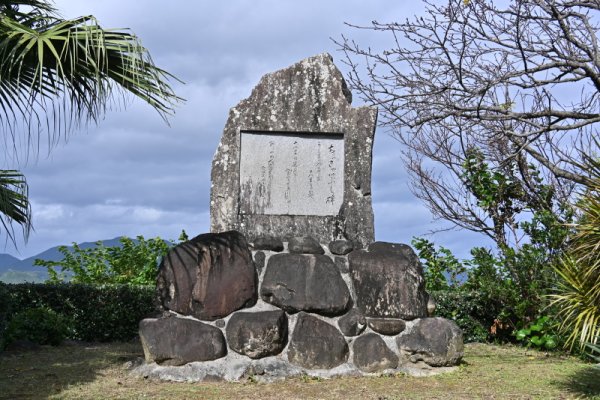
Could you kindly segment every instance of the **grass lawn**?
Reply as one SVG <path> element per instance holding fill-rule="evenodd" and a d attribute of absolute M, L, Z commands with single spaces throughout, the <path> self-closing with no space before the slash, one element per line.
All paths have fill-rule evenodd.
<path fill-rule="evenodd" d="M 518 347 L 475 344 L 467 345 L 463 364 L 457 372 L 426 378 L 413 378 L 401 375 L 384 377 L 318 379 L 296 378 L 270 384 L 246 382 L 236 383 L 175 383 L 151 381 L 130 376 L 125 366 L 126 362 L 142 356 L 140 344 L 113 343 L 82 346 L 43 347 L 38 350 L 0 354 L 0 399 L 36 399 L 40 398 L 73 399 L 138 399 L 142 398 L 165 399 L 378 399 L 467 399 L 472 398 L 495 399 L 543 399 L 600 398 L 600 370 L 575 358 L 555 353 L 548 354 Z"/>

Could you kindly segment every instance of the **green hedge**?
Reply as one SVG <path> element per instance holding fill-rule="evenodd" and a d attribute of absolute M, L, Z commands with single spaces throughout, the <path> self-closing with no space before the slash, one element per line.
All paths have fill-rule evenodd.
<path fill-rule="evenodd" d="M 503 305 L 500 299 L 495 299 L 478 292 L 454 290 L 446 291 L 434 291 L 430 293 L 436 304 L 436 316 L 442 317 L 454 320 L 463 331 L 464 339 L 465 342 L 478 342 L 501 341 L 511 340 L 512 328 L 498 329 L 495 335 L 490 334 L 490 328 L 494 325 L 494 321 L 502 312 Z"/>
<path fill-rule="evenodd" d="M 154 287 L 148 286 L 116 285 L 102 285 L 104 286 L 65 283 L 57 284 L 37 284 L 33 283 L 15 284 L 0 284 L 0 333 L 4 331 L 7 324 L 14 315 L 27 309 L 48 308 L 65 317 L 68 325 L 68 338 L 86 341 L 125 341 L 133 339 L 137 334 L 139 321 L 144 318 L 157 312 Z"/>

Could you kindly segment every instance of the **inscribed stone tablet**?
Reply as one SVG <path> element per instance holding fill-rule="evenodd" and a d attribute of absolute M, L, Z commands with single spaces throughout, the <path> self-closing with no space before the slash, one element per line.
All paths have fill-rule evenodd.
<path fill-rule="evenodd" d="M 318 134 L 255 132 L 241 132 L 240 181 L 240 214 L 275 215 L 313 215 L 317 216 L 338 215 L 343 200 L 344 190 L 344 134 Z"/>

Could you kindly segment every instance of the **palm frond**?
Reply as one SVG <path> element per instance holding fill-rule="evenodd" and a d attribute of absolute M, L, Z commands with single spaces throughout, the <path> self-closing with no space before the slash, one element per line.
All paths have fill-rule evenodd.
<path fill-rule="evenodd" d="M 5 143 L 15 144 L 15 129 L 23 129 L 19 124 L 24 122 L 27 129 L 26 146 L 38 144 L 41 138 L 39 132 L 45 131 L 51 144 L 78 124 L 98 120 L 110 106 L 118 101 L 117 94 L 123 96 L 128 93 L 150 104 L 165 120 L 173 111 L 174 105 L 183 99 L 176 96 L 169 85 L 169 81 L 177 78 L 155 65 L 138 38 L 127 30 L 104 30 L 93 16 L 86 16 L 68 20 L 58 19 L 48 12 L 25 20 L 4 15 L 0 19 L 0 121 L 5 127 Z M 27 3 L 40 3 L 32 0 Z"/>
<path fill-rule="evenodd" d="M 31 209 L 28 197 L 28 187 L 25 178 L 19 171 L 11 170 L 0 170 L 0 222 L 3 228 L 7 233 L 12 242 L 15 243 L 14 228 L 13 224 L 16 223 L 22 227 L 26 239 L 32 227 L 31 222 Z"/>

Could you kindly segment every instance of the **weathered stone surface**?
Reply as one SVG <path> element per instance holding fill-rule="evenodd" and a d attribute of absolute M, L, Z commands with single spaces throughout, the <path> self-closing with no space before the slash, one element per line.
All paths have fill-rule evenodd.
<path fill-rule="evenodd" d="M 259 274 L 261 272 L 265 265 L 266 256 L 264 252 L 262 251 L 257 251 L 254 256 L 254 260 L 255 266 Z"/>
<path fill-rule="evenodd" d="M 222 319 L 220 319 L 215 321 L 215 326 L 219 328 L 224 328 L 225 326 L 226 325 L 224 320 Z"/>
<path fill-rule="evenodd" d="M 159 297 L 164 308 L 185 315 L 190 315 L 203 320 L 214 320 L 227 316 L 232 312 L 244 307 L 252 306 L 257 301 L 257 275 L 247 243 L 243 235 L 238 232 L 232 231 L 216 234 L 206 234 L 200 235 L 171 249 L 160 265 L 157 286 Z"/>
<path fill-rule="evenodd" d="M 342 333 L 346 336 L 356 336 L 363 332 L 367 325 L 366 319 L 362 313 L 357 309 L 353 307 L 348 313 L 338 319 L 338 325 Z"/>
<path fill-rule="evenodd" d="M 376 108 L 367 107 L 351 108 L 351 95 L 341 73 L 335 66 L 330 55 L 321 54 L 301 61 L 285 69 L 265 75 L 253 90 L 250 96 L 231 109 L 219 146 L 215 154 L 211 175 L 211 232 L 220 232 L 234 229 L 245 233 L 251 241 L 259 236 L 272 235 L 277 237 L 310 235 L 323 243 L 342 237 L 350 239 L 364 247 L 373 241 L 374 237 L 371 191 L 371 167 L 373 139 L 377 116 Z M 342 197 L 342 203 L 335 215 L 315 215 L 294 213 L 277 215 L 245 212 L 240 202 L 241 197 L 240 174 L 241 137 L 243 133 L 262 133 L 318 137 L 327 134 L 343 134 L 343 192 L 333 186 L 333 203 Z M 289 168 L 292 175 L 295 168 L 300 172 L 312 170 L 316 173 L 320 168 L 300 165 L 302 160 L 297 160 L 292 156 L 285 174 L 273 174 L 274 179 L 281 175 L 287 181 Z M 285 192 L 287 183 L 269 180 L 269 171 L 265 170 L 265 186 L 280 187 Z M 321 184 L 331 184 L 323 176 Z M 310 199 L 310 183 L 305 194 Z M 316 186 L 319 176 L 314 176 L 313 180 Z M 342 171 L 329 171 L 341 176 Z M 255 184 L 257 194 L 263 192 Z M 318 207 L 314 213 L 322 211 L 323 207 Z M 256 179 L 262 180 L 262 172 Z"/>
<path fill-rule="evenodd" d="M 417 256 L 409 246 L 402 244 L 376 242 L 368 246 L 368 250 L 355 250 L 348 255 L 350 273 L 357 296 L 356 300 L 358 308 L 368 317 L 397 318 L 408 320 L 427 316 L 427 304 L 428 296 L 425 290 L 422 266 Z"/>
<path fill-rule="evenodd" d="M 455 322 L 439 317 L 433 318 L 426 318 L 418 320 L 408 329 L 396 339 L 401 358 L 414 362 L 423 361 L 429 365 L 436 367 L 457 365 L 462 358 L 464 349 L 462 332 Z"/>
<path fill-rule="evenodd" d="M 270 236 L 259 236 L 254 239 L 253 244 L 253 250 L 266 250 L 270 251 L 279 252 L 283 251 L 284 247 L 283 242 L 281 239 Z"/>
<path fill-rule="evenodd" d="M 338 315 L 344 312 L 349 306 L 351 302 L 351 297 L 348 288 L 329 257 L 322 255 L 277 254 L 270 257 L 267 266 L 260 291 L 262 299 L 289 312 L 294 312 L 302 310 L 327 315 Z"/>
<path fill-rule="evenodd" d="M 354 364 L 360 369 L 365 372 L 372 373 L 389 369 L 393 369 L 397 368 L 399 360 L 397 355 L 393 351 L 388 348 L 383 339 L 374 333 L 367 333 L 355 339 L 353 346 L 354 353 L 353 358 Z"/>
<path fill-rule="evenodd" d="M 392 336 L 401 333 L 406 328 L 406 324 L 404 320 L 400 319 L 382 318 L 368 318 L 367 321 L 370 328 L 374 331 L 384 335 L 388 335 Z"/>
<path fill-rule="evenodd" d="M 227 325 L 226 332 L 227 341 L 230 348 L 234 351 L 254 359 L 275 355 L 281 352 L 287 343 L 288 326 L 286 313 L 281 310 L 274 311 L 254 312 L 238 312 L 232 315 Z"/>
<path fill-rule="evenodd" d="M 290 343 L 288 351 L 288 360 L 293 363 L 309 369 L 328 369 L 333 368 L 347 361 L 349 349 L 343 335 L 333 326 L 313 316 L 302 312 L 299 314 Z"/>
<path fill-rule="evenodd" d="M 146 361 L 166 365 L 182 365 L 189 362 L 214 360 L 225 356 L 227 351 L 224 337 L 220 329 L 194 320 L 171 316 L 157 319 L 153 318 L 145 319 L 140 322 L 139 331 Z"/>
<path fill-rule="evenodd" d="M 349 253 L 353 250 L 354 250 L 354 245 L 352 241 L 346 240 L 337 240 L 330 242 L 328 246 L 331 253 L 337 255 L 345 255 Z"/>
<path fill-rule="evenodd" d="M 340 273 L 347 273 L 349 272 L 349 268 L 347 259 L 344 257 L 339 257 L 335 256 L 334 262 Z"/>
<path fill-rule="evenodd" d="M 336 216 L 343 202 L 344 182 L 344 135 L 340 133 L 329 133 L 309 134 L 298 132 L 271 132 L 241 131 L 240 144 L 240 214 Z"/>
<path fill-rule="evenodd" d="M 299 237 L 290 237 L 288 244 L 288 249 L 290 253 L 301 254 L 324 254 L 324 250 L 317 240 L 309 236 L 303 236 Z"/>

